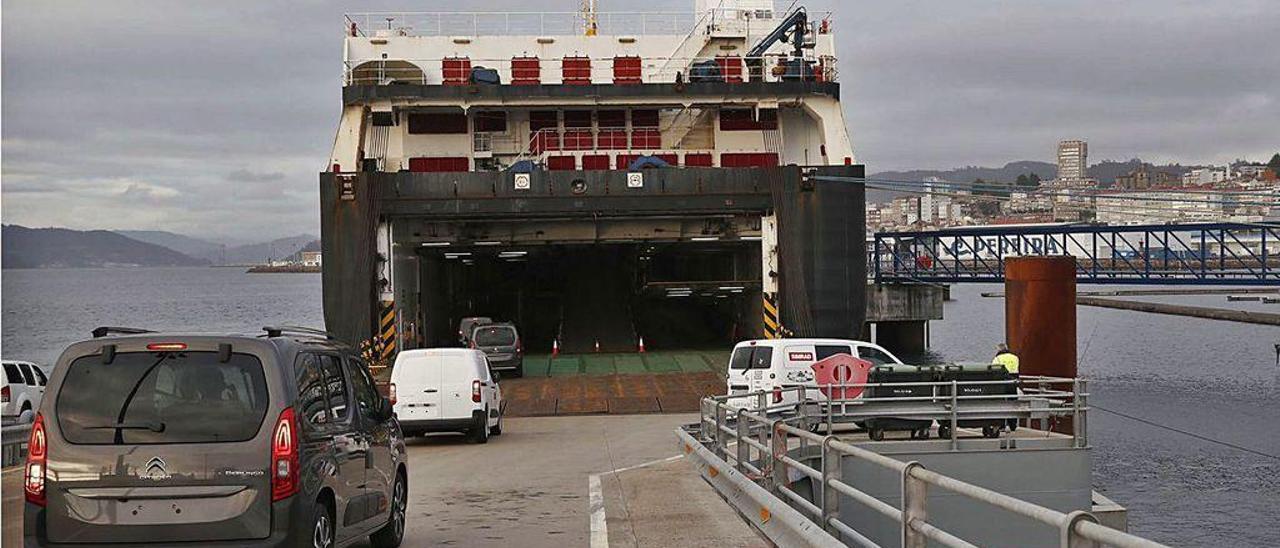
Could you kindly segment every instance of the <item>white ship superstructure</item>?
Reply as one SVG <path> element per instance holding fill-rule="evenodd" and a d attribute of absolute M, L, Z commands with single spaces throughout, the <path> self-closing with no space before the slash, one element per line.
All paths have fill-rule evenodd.
<path fill-rule="evenodd" d="M 803 9 L 779 14 L 770 0 L 697 0 L 692 13 L 376 13 L 347 15 L 343 47 L 344 111 L 330 162 L 334 171 L 441 172 L 504 170 L 527 160 L 546 170 L 626 170 L 640 157 L 650 156 L 671 167 L 744 167 L 788 165 L 840 165 L 856 163 L 840 107 L 834 39 L 829 19 L 805 13 Z"/>

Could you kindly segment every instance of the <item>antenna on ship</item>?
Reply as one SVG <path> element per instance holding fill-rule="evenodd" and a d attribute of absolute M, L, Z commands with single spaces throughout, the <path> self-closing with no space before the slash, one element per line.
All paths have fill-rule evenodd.
<path fill-rule="evenodd" d="M 598 31 L 598 25 L 596 11 L 596 0 L 582 0 L 581 9 L 581 14 L 584 24 L 584 34 L 587 36 L 596 36 Z"/>

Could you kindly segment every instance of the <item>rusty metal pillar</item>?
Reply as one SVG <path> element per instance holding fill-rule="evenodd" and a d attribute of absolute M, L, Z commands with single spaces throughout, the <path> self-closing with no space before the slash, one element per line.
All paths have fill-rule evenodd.
<path fill-rule="evenodd" d="M 1006 342 L 1020 360 L 1020 374 L 1074 378 L 1077 373 L 1076 258 L 1069 256 L 1041 256 L 1037 257 L 1014 257 L 1005 259 Z M 1071 433 L 1070 418 L 1059 422 L 1055 431 Z"/>

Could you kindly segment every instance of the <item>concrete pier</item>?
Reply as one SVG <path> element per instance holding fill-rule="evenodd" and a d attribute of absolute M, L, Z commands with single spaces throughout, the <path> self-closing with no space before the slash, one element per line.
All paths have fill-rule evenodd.
<path fill-rule="evenodd" d="M 1076 303 L 1082 305 L 1172 315 L 1184 316 L 1226 321 L 1280 326 L 1280 314 L 1172 304 L 1091 297 L 1077 297 Z"/>
<path fill-rule="evenodd" d="M 871 340 L 897 354 L 911 355 L 923 353 L 928 347 L 928 336 L 927 321 L 943 319 L 943 303 L 949 293 L 946 286 L 931 284 L 868 284 L 867 289 L 866 326 L 863 331 L 863 339 Z"/>

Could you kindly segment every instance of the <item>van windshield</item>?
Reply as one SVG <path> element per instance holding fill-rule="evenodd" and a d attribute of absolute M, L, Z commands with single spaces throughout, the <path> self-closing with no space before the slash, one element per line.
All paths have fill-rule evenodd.
<path fill-rule="evenodd" d="M 474 333 L 474 339 L 477 346 L 507 346 L 514 345 L 516 341 L 516 334 L 515 330 L 509 327 L 482 327 L 476 329 Z"/>
<path fill-rule="evenodd" d="M 254 438 L 267 411 L 267 388 L 260 359 L 248 354 L 232 354 L 227 363 L 220 362 L 216 352 L 132 352 L 117 354 L 111 363 L 105 365 L 99 355 L 84 356 L 73 361 L 58 392 L 55 410 L 59 426 L 68 442 L 75 444 L 135 444 L 202 443 L 242 441 Z"/>

